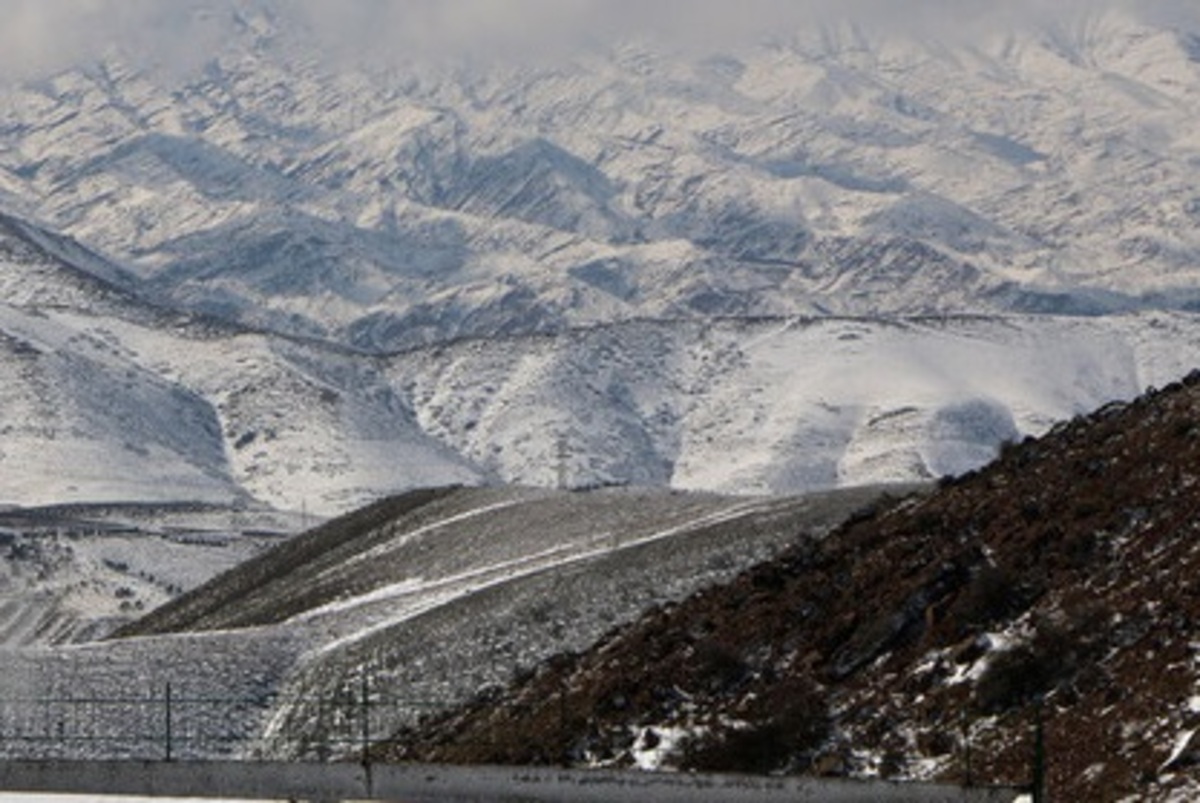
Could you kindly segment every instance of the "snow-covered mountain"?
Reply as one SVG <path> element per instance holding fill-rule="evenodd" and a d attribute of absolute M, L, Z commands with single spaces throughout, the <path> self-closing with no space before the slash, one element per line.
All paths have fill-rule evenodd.
<path fill-rule="evenodd" d="M 319 33 L 271 1 L 215 7 L 226 36 L 201 69 L 184 74 L 156 72 L 122 51 L 36 80 L 7 84 L 0 95 L 0 190 L 9 205 L 112 256 L 160 299 L 255 324 L 381 350 L 474 335 L 553 330 L 619 319 L 735 315 L 1095 312 L 1144 308 L 1196 309 L 1200 170 L 1200 30 L 1149 23 L 1126 12 L 1086 10 L 1059 23 L 944 40 L 833 23 L 777 33 L 765 42 L 691 51 L 652 38 L 599 41 L 564 58 L 496 63 L 397 57 L 374 65 L 320 58 Z"/>
<path fill-rule="evenodd" d="M 1057 420 L 1180 376 L 1200 359 L 1200 323 L 1187 314 L 1152 313 L 1106 318 L 966 318 L 913 320 L 795 319 L 627 322 L 564 333 L 466 341 L 381 357 L 163 312 L 72 268 L 59 253 L 35 245 L 48 234 L 15 222 L 3 233 L 3 276 L 17 291 L 1 307 L 4 432 L 0 500 L 9 504 L 187 500 L 234 504 L 255 500 L 286 509 L 336 513 L 401 488 L 486 481 L 579 486 L 628 483 L 744 493 L 779 493 L 868 483 L 922 479 L 968 470 L 988 460 L 1001 441 L 1044 430 Z"/>
<path fill-rule="evenodd" d="M 1 503 L 10 504 L 187 500 L 227 505 L 256 503 L 329 515 L 406 488 L 493 482 L 577 487 L 627 483 L 746 494 L 783 493 L 874 483 L 919 480 L 966 471 L 988 461 L 1002 442 L 1045 431 L 1056 421 L 1182 376 L 1200 361 L 1200 321 L 1188 313 L 1148 313 L 1088 318 L 1035 316 L 902 319 L 793 318 L 628 321 L 559 333 L 461 341 L 382 357 L 161 310 L 66 262 L 77 246 L 15 219 L 0 234 L 0 276 L 12 291 L 0 308 Z"/>

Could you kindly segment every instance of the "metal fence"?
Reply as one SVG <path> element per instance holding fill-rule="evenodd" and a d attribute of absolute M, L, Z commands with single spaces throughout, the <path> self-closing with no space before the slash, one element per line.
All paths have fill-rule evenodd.
<path fill-rule="evenodd" d="M 322 761 L 367 761 L 374 748 L 394 742 L 396 732 L 428 715 L 450 709 L 462 700 L 440 700 L 391 695 L 373 687 L 370 676 L 365 673 L 351 684 L 323 695 L 268 692 L 243 696 L 192 692 L 184 685 L 167 682 L 146 688 L 145 692 L 114 695 L 101 693 L 61 694 L 26 698 L 0 696 L 0 759 L 118 759 L 157 761 L 285 757 Z M 272 718 L 278 716 L 282 725 L 272 728 Z"/>
<path fill-rule="evenodd" d="M 186 689 L 167 683 L 143 693 L 124 696 L 66 695 L 36 699 L 0 698 L 0 758 L 41 759 L 91 758 L 155 760 L 196 759 L 243 756 L 253 750 L 264 723 L 282 699 L 275 693 L 252 697 L 226 697 L 189 693 Z M 384 715 L 385 710 L 409 710 L 420 702 L 384 699 L 364 685 L 360 696 L 335 695 L 321 698 L 287 697 L 287 705 L 309 705 L 320 717 L 321 744 L 310 751 L 330 760 L 367 754 L 371 746 L 389 738 L 394 717 Z"/>

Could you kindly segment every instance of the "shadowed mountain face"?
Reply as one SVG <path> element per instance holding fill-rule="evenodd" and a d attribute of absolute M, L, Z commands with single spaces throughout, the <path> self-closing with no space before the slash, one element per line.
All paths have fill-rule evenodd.
<path fill-rule="evenodd" d="M 1200 567 L 1200 373 L 1181 383 L 1061 425 L 1044 438 L 1006 447 L 996 462 L 933 493 L 860 515 L 823 540 L 804 542 L 726 585 L 653 612 L 582 654 L 561 656 L 509 691 L 415 732 L 400 733 L 398 755 L 428 761 L 617 763 L 751 771 L 823 772 L 1022 784 L 1032 778 L 1034 722 L 1044 718 L 1046 771 L 1052 797 L 1059 799 L 1187 799 L 1200 791 L 1194 734 L 1200 722 L 1200 696 L 1194 664 L 1200 606 L 1195 580 Z"/>

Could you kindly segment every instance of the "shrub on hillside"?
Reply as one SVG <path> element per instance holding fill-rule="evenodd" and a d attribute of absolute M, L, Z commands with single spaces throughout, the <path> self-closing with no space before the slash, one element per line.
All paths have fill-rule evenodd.
<path fill-rule="evenodd" d="M 984 565 L 978 569 L 969 583 L 951 605 L 947 615 L 948 620 L 955 635 L 960 638 L 1007 619 L 1025 609 L 1029 603 L 1031 595 L 1027 589 L 1023 588 L 1014 573 L 1008 569 L 991 565 Z"/>
<path fill-rule="evenodd" d="M 975 705 L 982 714 L 996 714 L 1024 704 L 1069 684 L 1088 663 L 1103 653 L 1107 646 L 1108 623 L 1111 617 L 1102 607 L 1090 606 L 1065 615 L 1060 623 L 1042 622 L 1030 642 L 996 655 L 977 683 L 975 689 Z"/>
<path fill-rule="evenodd" d="M 817 750 L 829 736 L 831 728 L 827 704 L 821 692 L 805 679 L 797 678 L 777 685 L 772 691 L 761 697 L 747 714 L 748 723 L 743 727 L 715 730 L 686 742 L 683 746 L 680 762 L 681 769 L 703 772 L 729 772 L 759 774 L 806 769 Z"/>

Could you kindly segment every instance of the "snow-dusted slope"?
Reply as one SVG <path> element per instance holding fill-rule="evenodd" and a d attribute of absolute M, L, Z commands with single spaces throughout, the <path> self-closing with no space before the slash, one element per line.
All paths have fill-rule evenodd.
<path fill-rule="evenodd" d="M 320 44 L 291 9 L 266 1 L 231 16 L 223 5 L 210 16 L 229 31 L 202 69 L 182 76 L 138 69 L 134 53 L 0 89 L 0 184 L 14 203 L 118 259 L 172 301 L 249 322 L 384 349 L 471 335 L 537 331 L 636 317 L 833 313 L 856 315 L 1021 311 L 1092 312 L 1143 307 L 1194 308 L 1200 302 L 1197 174 L 1200 80 L 1196 30 L 1148 23 L 1124 11 L 1063 11 L 1061 23 L 942 40 L 835 24 L 774 33 L 769 43 L 689 50 L 650 38 L 578 48 L 570 60 L 497 64 L 408 59 L 371 69 L 319 58 Z"/>
<path fill-rule="evenodd" d="M 194 735 L 181 749 L 195 756 L 254 750 L 269 755 L 342 755 L 360 738 L 359 681 L 365 671 L 376 699 L 370 728 L 377 739 L 424 713 L 463 700 L 564 649 L 578 649 L 652 605 L 678 600 L 700 587 L 727 578 L 796 539 L 821 534 L 880 494 L 876 488 L 797 498 L 750 499 L 650 490 L 608 489 L 584 494 L 513 488 L 424 490 L 384 501 L 328 523 L 242 565 L 125 629 L 117 641 L 54 651 L 28 651 L 11 657 L 14 670 L 0 677 L 0 691 L 25 697 L 67 686 L 102 698 L 128 686 L 131 673 L 151 688 L 173 681 L 181 699 L 199 698 L 209 704 L 180 713 L 179 730 Z M 204 719 L 223 721 L 229 710 L 240 712 L 224 732 Z"/>
<path fill-rule="evenodd" d="M 81 501 L 203 501 L 229 503 L 250 497 L 287 509 L 335 513 L 390 491 L 415 486 L 476 481 L 480 474 L 455 454 L 428 438 L 383 382 L 371 381 L 371 366 L 344 355 L 307 351 L 257 334 L 208 337 L 194 329 L 167 330 L 67 312 L 34 315 L 0 306 L 0 326 L 5 343 L 3 401 L 5 428 L 0 494 L 4 502 L 29 505 Z"/>

